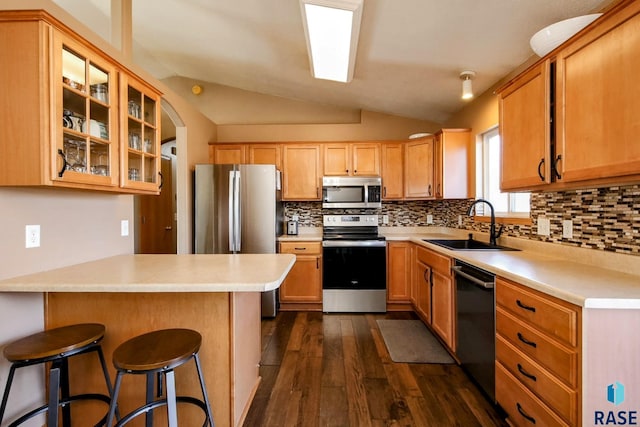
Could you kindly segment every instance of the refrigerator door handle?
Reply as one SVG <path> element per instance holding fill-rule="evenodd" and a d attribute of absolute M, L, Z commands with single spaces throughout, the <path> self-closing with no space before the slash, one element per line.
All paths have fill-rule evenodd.
<path fill-rule="evenodd" d="M 240 193 L 240 189 L 241 175 L 239 170 L 235 170 L 235 175 L 234 202 L 234 221 L 235 251 L 241 252 L 241 214 Z"/>
<path fill-rule="evenodd" d="M 236 188 L 235 171 L 233 170 L 229 172 L 229 193 L 228 214 L 228 218 L 229 252 L 233 253 L 235 250 L 235 241 L 236 243 L 235 234 L 235 216 L 234 218 L 235 210 L 235 186 Z"/>

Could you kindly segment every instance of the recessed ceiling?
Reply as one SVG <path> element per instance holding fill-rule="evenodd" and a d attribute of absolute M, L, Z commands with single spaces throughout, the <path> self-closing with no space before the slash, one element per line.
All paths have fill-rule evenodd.
<path fill-rule="evenodd" d="M 134 61 L 159 79 L 177 75 L 265 94 L 349 108 L 361 109 L 441 123 L 466 104 L 460 99 L 461 85 L 459 74 L 465 70 L 474 70 L 473 89 L 476 94 L 482 93 L 532 56 L 529 39 L 538 30 L 557 21 L 599 10 L 612 0 L 365 0 L 354 77 L 348 84 L 313 79 L 311 75 L 298 0 L 171 0 L 137 1 L 133 0 Z M 54 0 L 59 5 L 107 39 L 109 32 L 109 3 L 103 0 Z"/>

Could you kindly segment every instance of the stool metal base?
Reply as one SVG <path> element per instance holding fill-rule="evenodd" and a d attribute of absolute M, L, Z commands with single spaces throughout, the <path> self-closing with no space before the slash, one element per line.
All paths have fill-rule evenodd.
<path fill-rule="evenodd" d="M 178 427 L 177 414 L 177 403 L 191 404 L 199 407 L 204 412 L 205 418 L 202 427 L 215 427 L 199 359 L 198 353 L 195 353 L 190 357 L 194 359 L 203 396 L 202 400 L 188 396 L 176 396 L 174 368 L 162 368 L 146 372 L 118 370 L 115 382 L 113 400 L 107 419 L 107 427 L 112 423 L 123 376 L 127 374 L 145 374 L 147 378 L 146 397 L 146 404 L 139 407 L 122 417 L 115 427 L 123 426 L 133 419 L 146 413 L 145 427 L 153 427 L 153 411 L 160 407 L 167 406 L 168 427 Z M 166 391 L 166 397 L 161 399 L 162 389 L 161 376 L 165 377 Z M 157 388 L 157 397 L 154 401 L 154 389 Z M 155 388 L 154 386 L 154 377 L 158 381 Z"/>
<path fill-rule="evenodd" d="M 47 427 L 58 427 L 59 409 L 62 408 L 62 426 L 71 427 L 71 402 L 89 400 L 106 402 L 107 406 L 111 404 L 110 396 L 97 393 L 88 393 L 70 396 L 68 358 L 77 355 L 93 352 L 97 353 L 100 361 L 109 395 L 113 395 L 113 391 L 102 349 L 97 341 L 76 351 L 38 359 L 12 362 L 9 373 L 0 409 L 0 423 L 2 422 L 8 401 L 15 371 L 20 368 L 50 362 L 51 366 L 49 370 L 49 385 L 47 399 L 47 403 L 21 416 L 7 427 L 15 427 L 40 414 L 47 412 Z M 100 426 L 105 425 L 108 413 L 95 425 Z M 116 415 L 119 419 L 119 412 L 116 407 Z"/>

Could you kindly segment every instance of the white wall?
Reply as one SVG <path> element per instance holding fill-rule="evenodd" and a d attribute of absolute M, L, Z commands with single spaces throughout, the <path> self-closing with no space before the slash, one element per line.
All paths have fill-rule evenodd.
<path fill-rule="evenodd" d="M 32 273 L 97 259 L 113 255 L 133 252 L 133 228 L 128 237 L 120 237 L 120 220 L 127 220 L 133 226 L 133 196 L 58 189 L 0 188 L 0 279 Z M 43 293 L 0 293 L 0 350 L 13 340 L 44 329 L 44 314 Z M 44 377 L 40 367 L 28 367 L 17 371 L 5 419 L 22 411 L 31 404 L 44 402 Z M 41 225 L 41 247 L 25 249 L 25 225 Z M 0 358 L 0 386 L 3 392 L 10 364 L 4 358 Z"/>

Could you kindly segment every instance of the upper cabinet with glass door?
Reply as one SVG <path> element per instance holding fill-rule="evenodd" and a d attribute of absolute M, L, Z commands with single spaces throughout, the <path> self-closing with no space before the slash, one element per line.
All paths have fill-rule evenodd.
<path fill-rule="evenodd" d="M 54 86 L 56 101 L 53 113 L 55 122 L 61 125 L 55 127 L 55 151 L 58 157 L 57 166 L 53 172 L 52 180 L 118 187 L 118 174 L 117 89 L 117 75 L 115 67 L 105 60 L 86 50 L 81 45 L 59 33 L 54 32 L 54 61 L 60 61 L 59 66 L 54 66 Z"/>
<path fill-rule="evenodd" d="M 159 165 L 160 93 L 131 73 L 114 59 L 79 36 L 45 11 L 0 11 L 0 56 L 2 63 L 0 70 L 0 180 L 0 186 L 48 186 L 143 194 L 158 194 L 160 184 Z"/>
<path fill-rule="evenodd" d="M 160 109 L 160 94 L 151 87 L 136 78 L 122 74 L 120 88 L 121 104 L 127 108 L 121 108 L 121 140 L 126 143 L 121 144 L 121 186 L 127 188 L 157 192 L 162 184 L 162 177 L 160 171 Z"/>

